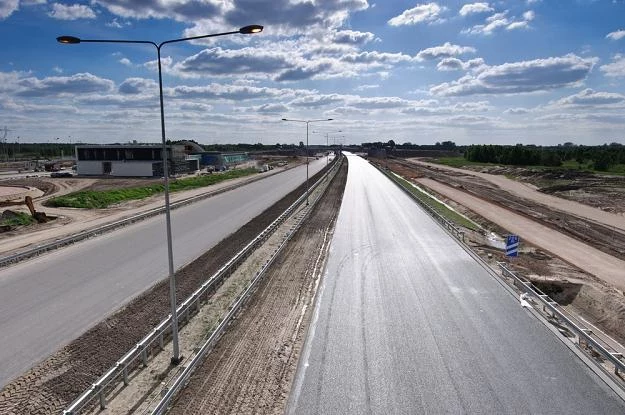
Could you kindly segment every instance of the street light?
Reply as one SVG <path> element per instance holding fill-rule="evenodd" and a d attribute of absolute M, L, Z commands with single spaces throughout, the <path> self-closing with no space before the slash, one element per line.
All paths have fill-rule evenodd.
<path fill-rule="evenodd" d="M 343 131 L 341 130 L 337 130 L 335 131 L 329 132 L 325 132 L 326 140 L 326 151 L 330 152 L 329 151 L 329 140 L 328 138 L 330 133 L 339 133 Z M 329 156 L 327 156 L 326 159 L 327 163 L 325 164 L 328 165 L 329 163 Z M 313 131 L 313 133 L 317 133 L 324 134 L 323 132 L 319 131 Z"/>
<path fill-rule="evenodd" d="M 264 26 L 258 25 L 250 25 L 239 28 L 239 30 L 214 34 L 203 35 L 169 40 L 158 43 L 152 41 L 132 40 L 83 39 L 72 36 L 63 36 L 57 37 L 57 42 L 65 44 L 92 43 L 115 43 L 138 44 L 147 44 L 152 45 L 156 48 L 157 54 L 159 86 L 160 110 L 160 114 L 162 142 L 162 155 L 164 182 L 166 224 L 170 290 L 170 297 L 172 328 L 173 355 L 170 362 L 175 365 L 179 364 L 181 360 L 179 349 L 178 330 L 178 320 L 176 310 L 176 301 L 174 267 L 172 243 L 170 207 L 168 169 L 168 163 L 166 139 L 164 113 L 163 93 L 161 59 L 161 47 L 167 44 L 199 39 L 236 34 L 253 34 L 262 32 Z"/>
<path fill-rule="evenodd" d="M 304 120 L 292 119 L 282 118 L 282 121 L 298 122 L 302 123 L 306 123 L 306 205 L 309 206 L 309 174 L 308 163 L 308 146 L 309 128 L 309 124 L 315 122 L 319 122 L 332 121 L 332 118 L 324 119 L 308 120 Z"/>

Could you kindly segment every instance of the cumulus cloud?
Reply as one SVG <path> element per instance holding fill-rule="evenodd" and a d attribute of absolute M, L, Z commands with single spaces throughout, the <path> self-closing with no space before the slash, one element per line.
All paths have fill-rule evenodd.
<path fill-rule="evenodd" d="M 111 80 L 100 78 L 89 73 L 79 73 L 74 75 L 65 77 L 49 77 L 41 79 L 32 77 L 20 79 L 17 83 L 18 90 L 15 95 L 26 97 L 37 97 L 56 96 L 64 94 L 79 94 L 95 92 L 107 92 L 113 90 L 114 84 Z"/>
<path fill-rule="evenodd" d="M 333 33 L 332 38 L 333 42 L 340 44 L 358 45 L 362 45 L 370 42 L 375 39 L 375 35 L 370 32 L 364 32 L 348 30 L 336 31 L 338 32 Z"/>
<path fill-rule="evenodd" d="M 66 5 L 58 3 L 52 4 L 52 10 L 47 14 L 54 19 L 63 20 L 92 19 L 97 17 L 95 13 L 89 6 L 77 4 L 70 5 Z"/>
<path fill-rule="evenodd" d="M 19 9 L 20 4 L 19 0 L 8 0 L 0 2 L 0 19 L 4 19 L 8 17 L 12 14 Z"/>
<path fill-rule="evenodd" d="M 416 56 L 419 61 L 432 60 L 451 57 L 460 55 L 468 53 L 475 53 L 476 49 L 472 47 L 455 45 L 448 42 L 444 43 L 446 44 L 425 49 L 418 52 Z"/>
<path fill-rule="evenodd" d="M 611 77 L 625 77 L 625 55 L 618 54 L 613 57 L 613 62 L 609 64 L 603 65 L 599 68 L 606 76 Z"/>
<path fill-rule="evenodd" d="M 441 60 L 437 65 L 437 69 L 440 71 L 470 70 L 471 69 L 479 68 L 485 64 L 483 59 L 481 58 L 472 59 L 465 62 L 457 58 L 449 57 Z"/>
<path fill-rule="evenodd" d="M 461 33 L 468 34 L 473 34 L 492 35 L 495 31 L 503 29 L 508 30 L 526 29 L 529 28 L 529 23 L 535 19 L 535 12 L 531 10 L 524 12 L 520 18 L 508 16 L 509 12 L 508 10 L 504 10 L 504 11 L 496 13 L 486 18 L 484 24 L 480 24 L 464 30 Z"/>
<path fill-rule="evenodd" d="M 617 104 L 621 104 L 625 102 L 625 96 L 617 93 L 601 92 L 597 92 L 592 89 L 588 88 L 579 92 L 579 93 L 562 98 L 556 102 L 557 105 L 566 106 L 601 106 Z"/>
<path fill-rule="evenodd" d="M 300 48 L 298 42 L 269 42 L 260 46 L 228 50 L 219 47 L 206 49 L 172 66 L 169 70 L 182 77 L 199 77 L 214 76 L 229 77 L 244 74 L 249 77 L 279 81 L 293 81 L 307 79 L 319 79 L 355 77 L 366 76 L 390 68 L 399 63 L 413 62 L 416 58 L 400 53 L 366 52 L 356 52 L 355 48 L 342 49 L 338 51 L 319 48 L 315 45 L 310 45 Z"/>
<path fill-rule="evenodd" d="M 504 113 L 504 114 L 511 115 L 523 115 L 531 112 L 531 110 L 530 109 L 518 107 L 519 108 L 510 108 L 505 110 Z"/>
<path fill-rule="evenodd" d="M 151 79 L 139 78 L 128 78 L 118 86 L 119 93 L 126 94 L 156 93 L 158 86 L 157 82 Z"/>
<path fill-rule="evenodd" d="M 487 2 L 479 2 L 477 3 L 466 4 L 460 9 L 459 13 L 462 17 L 473 14 L 495 11 Z"/>
<path fill-rule="evenodd" d="M 400 15 L 391 18 L 388 22 L 391 26 L 412 25 L 423 23 L 435 23 L 441 21 L 440 14 L 446 10 L 436 3 L 432 2 L 427 4 L 420 4 L 411 9 L 406 10 Z"/>
<path fill-rule="evenodd" d="M 572 54 L 564 56 L 502 64 L 502 65 L 484 67 L 478 75 L 467 75 L 455 81 L 443 83 L 430 88 L 430 94 L 445 96 L 460 96 L 478 94 L 512 94 L 551 90 L 564 87 L 576 85 L 585 79 L 598 60 L 597 58 L 591 58 L 585 59 Z"/>
<path fill-rule="evenodd" d="M 623 38 L 625 38 L 625 30 L 617 30 L 606 35 L 606 38 L 613 40 L 619 40 Z"/>
<path fill-rule="evenodd" d="M 272 34 L 287 34 L 308 33 L 313 28 L 338 28 L 346 21 L 351 13 L 367 9 L 369 6 L 367 0 L 327 0 L 318 2 L 282 0 L 230 0 L 148 1 L 115 0 L 93 0 L 93 2 L 105 8 L 113 14 L 125 18 L 145 19 L 154 18 L 161 19 L 168 18 L 195 25 L 184 33 L 186 37 L 204 33 L 211 33 L 217 30 L 231 30 L 238 27 L 243 22 L 261 23 L 271 28 Z"/>

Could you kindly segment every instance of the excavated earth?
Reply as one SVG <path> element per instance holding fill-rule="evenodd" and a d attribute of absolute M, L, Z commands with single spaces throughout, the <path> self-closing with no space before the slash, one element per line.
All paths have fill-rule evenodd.
<path fill-rule="evenodd" d="M 341 202 L 347 175 L 347 167 L 345 162 L 317 206 L 271 267 L 251 301 L 238 319 L 229 329 L 203 363 L 195 372 L 171 409 L 169 414 L 283 414 L 313 307 L 313 300 L 336 218 Z"/>
<path fill-rule="evenodd" d="M 162 300 L 168 298 L 168 280 L 162 280 L 115 313 L 24 374 L 5 386 L 0 392 L 0 414 L 15 415 L 30 414 L 34 415 L 58 414 L 83 392 L 154 327 L 167 316 L 170 308 L 168 302 Z M 181 301 L 186 298 L 203 283 L 208 275 L 212 275 L 243 247 L 272 222 L 305 191 L 305 183 L 289 194 L 194 261 L 176 272 L 177 288 L 177 298 Z M 325 172 L 323 171 L 310 178 L 313 182 Z"/>
<path fill-rule="evenodd" d="M 598 327 L 621 343 L 625 345 L 625 296 L 622 291 L 539 248 L 525 244 L 522 254 L 514 260 L 511 266 L 552 296 L 554 300 Z M 480 178 L 458 172 L 429 167 L 401 159 L 376 160 L 396 173 L 414 182 L 420 178 L 426 177 L 453 187 L 522 215 L 562 233 L 575 238 L 620 259 L 625 259 L 625 235 L 605 226 L 514 195 Z M 581 174 L 585 197 L 576 197 L 577 202 L 592 199 L 595 194 L 605 210 L 618 213 L 621 206 L 625 205 L 625 193 L 618 190 L 624 183 L 619 177 L 605 183 L 597 178 Z M 497 269 L 497 262 L 510 262 L 502 251 L 488 245 L 484 231 L 478 232 L 466 229 L 467 241 L 481 257 Z M 505 229 L 467 209 L 457 202 L 428 189 L 432 193 L 478 224 L 485 230 L 502 235 L 506 233 Z M 514 174 L 507 170 L 499 171 L 491 169 L 490 173 L 502 173 L 523 176 L 522 170 L 515 169 Z M 593 188 L 590 184 L 598 181 L 603 184 L 597 189 Z M 534 175 L 529 171 L 525 175 Z M 559 178 L 565 173 L 558 173 Z M 557 190 L 549 193 L 558 194 Z"/>

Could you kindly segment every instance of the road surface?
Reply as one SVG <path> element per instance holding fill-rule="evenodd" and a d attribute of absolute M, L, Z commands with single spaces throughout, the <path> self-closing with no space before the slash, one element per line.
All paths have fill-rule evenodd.
<path fill-rule="evenodd" d="M 312 323 L 296 376 L 287 412 L 293 414 L 368 414 L 466 413 L 485 414 L 524 413 L 608 414 L 625 413 L 625 403 L 603 383 L 558 339 L 539 321 L 522 308 L 514 298 L 406 195 L 360 157 L 349 156 L 349 171 L 346 189 Z"/>
<path fill-rule="evenodd" d="M 78 336 L 141 292 L 168 275 L 164 214 L 104 235 L 4 269 L 0 270 L 0 372 L 0 388 L 33 365 Z M 304 165 L 173 211 L 172 225 L 175 268 L 177 269 L 196 258 L 305 181 Z M 323 159 L 310 162 L 310 177 L 323 168 L 327 162 Z"/>

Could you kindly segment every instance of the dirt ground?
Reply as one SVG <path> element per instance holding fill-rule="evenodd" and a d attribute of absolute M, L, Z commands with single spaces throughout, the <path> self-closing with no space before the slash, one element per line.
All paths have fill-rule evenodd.
<path fill-rule="evenodd" d="M 133 300 L 127 305 L 45 360 L 0 390 L 0 414 L 58 414 L 74 399 L 85 390 L 126 352 L 142 338 L 146 335 L 150 328 L 155 326 L 169 314 L 169 303 L 161 299 L 168 298 L 168 280 L 163 280 Z M 305 183 L 289 194 L 190 264 L 176 272 L 177 288 L 177 298 L 181 301 L 186 298 L 203 283 L 207 275 L 211 275 L 277 217 L 305 191 Z M 314 181 L 322 172 L 310 179 Z"/>
<path fill-rule="evenodd" d="M 482 226 L 482 232 L 465 231 L 469 241 L 480 255 L 495 267 L 497 261 L 507 262 L 531 280 L 541 283 L 544 288 L 557 294 L 566 291 L 567 295 L 556 295 L 554 299 L 599 327 L 625 345 L 625 296 L 623 292 L 625 248 L 625 233 L 616 228 L 583 216 L 583 208 L 576 215 L 519 195 L 512 189 L 506 189 L 483 177 L 444 166 L 398 159 L 374 160 L 430 191 L 444 201 Z M 507 258 L 501 250 L 493 248 L 486 242 L 486 236 L 491 232 L 503 235 L 516 231 L 531 236 L 522 240 L 522 250 L 520 256 L 514 259 Z M 625 200 L 604 197 L 602 204 L 605 211 L 618 212 Z M 596 189 L 587 186 L 584 191 L 592 198 Z M 601 275 L 607 268 L 612 278 L 600 279 Z M 561 289 L 565 281 L 570 282 L 575 289 Z M 614 214 L 618 221 L 625 221 L 622 215 Z M 597 189 L 598 194 L 604 194 L 605 189 Z"/>
<path fill-rule="evenodd" d="M 347 166 L 343 165 L 324 197 L 314 209 L 310 216 L 273 265 L 245 310 L 194 374 L 170 410 L 169 414 L 283 414 L 299 356 L 304 341 L 306 328 L 312 312 L 312 303 L 328 246 L 330 236 L 341 202 L 347 174 Z"/>

